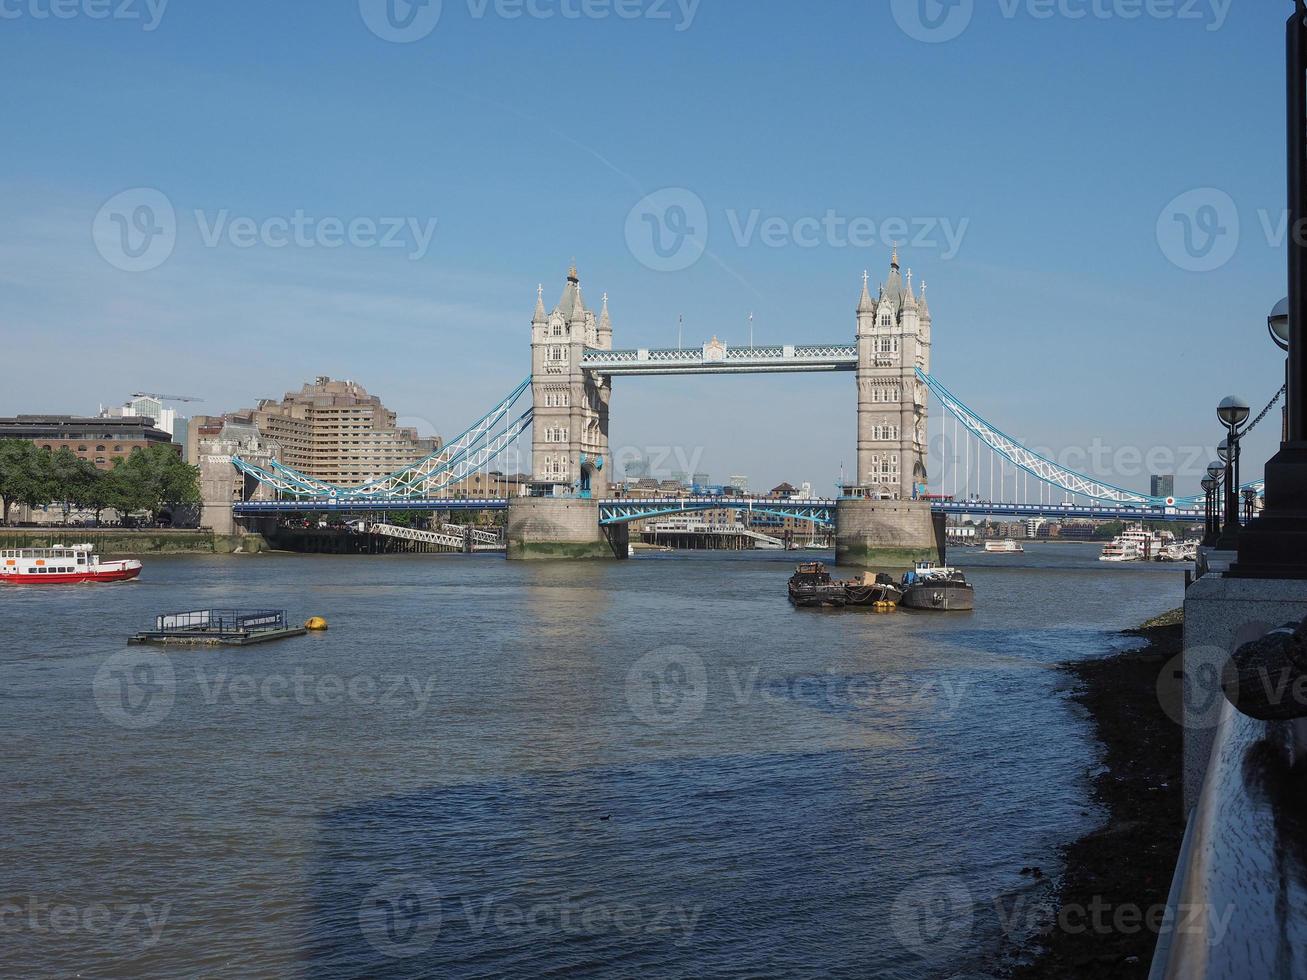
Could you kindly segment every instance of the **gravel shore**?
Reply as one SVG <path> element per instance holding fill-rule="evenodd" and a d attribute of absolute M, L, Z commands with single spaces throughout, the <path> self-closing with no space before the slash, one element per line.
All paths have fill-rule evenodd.
<path fill-rule="evenodd" d="M 1011 971 L 1016 980 L 1035 978 L 1144 978 L 1148 974 L 1156 936 L 1157 911 L 1165 905 L 1183 835 L 1181 792 L 1182 729 L 1165 714 L 1158 688 L 1179 685 L 1172 662 L 1182 649 L 1182 616 L 1179 609 L 1127 633 L 1147 640 L 1146 647 L 1105 658 L 1063 665 L 1079 681 L 1075 699 L 1087 708 L 1104 751 L 1103 768 L 1093 779 L 1093 798 L 1107 811 L 1108 823 L 1064 848 L 1065 871 L 1056 888 L 1057 920 L 1034 945 L 1032 960 Z"/>

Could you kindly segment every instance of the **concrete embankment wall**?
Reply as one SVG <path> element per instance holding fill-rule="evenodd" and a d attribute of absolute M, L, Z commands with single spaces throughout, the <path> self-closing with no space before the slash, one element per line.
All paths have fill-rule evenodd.
<path fill-rule="evenodd" d="M 912 568 L 916 561 L 927 560 L 940 563 L 945 560 L 944 515 L 932 515 L 930 503 L 915 501 L 876 501 L 865 499 L 843 499 L 838 502 L 836 517 L 836 559 L 838 565 L 892 571 Z"/>
<path fill-rule="evenodd" d="M 626 558 L 629 539 L 629 528 L 625 525 L 604 527 L 599 524 L 599 506 L 594 500 L 563 498 L 532 498 L 520 497 L 510 499 L 507 520 L 507 555 L 510 560 L 588 559 Z"/>
<path fill-rule="evenodd" d="M 64 545 L 90 543 L 101 556 L 122 555 L 212 553 L 216 550 L 232 551 L 236 545 L 230 543 L 225 549 L 210 530 L 144 530 L 77 528 L 27 528 L 0 528 L 0 548 L 46 548 L 60 544 Z"/>

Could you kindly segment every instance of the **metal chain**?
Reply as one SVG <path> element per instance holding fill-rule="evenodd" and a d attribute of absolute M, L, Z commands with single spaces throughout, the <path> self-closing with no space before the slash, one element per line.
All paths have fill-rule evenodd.
<path fill-rule="evenodd" d="M 1241 437 L 1251 431 L 1256 425 L 1262 421 L 1286 392 L 1287 385 L 1282 385 L 1280 388 L 1260 414 L 1248 425 L 1244 428 L 1240 434 Z"/>

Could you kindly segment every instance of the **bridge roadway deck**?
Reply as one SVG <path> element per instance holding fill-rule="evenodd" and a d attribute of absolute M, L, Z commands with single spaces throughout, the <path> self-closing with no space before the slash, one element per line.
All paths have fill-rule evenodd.
<path fill-rule="evenodd" d="M 253 517 L 295 513 L 354 513 L 456 511 L 494 511 L 507 509 L 508 498 L 336 498 L 268 501 L 252 501 L 233 504 L 235 516 Z M 1184 523 L 1201 522 L 1205 517 L 1201 510 L 1053 504 L 1021 504 L 978 502 L 933 501 L 932 510 L 950 515 L 1018 519 L 1035 517 L 1094 520 L 1142 520 Z M 726 509 L 773 511 L 782 510 L 798 516 L 828 513 L 838 504 L 836 499 L 797 500 L 773 498 L 671 497 L 667 498 L 605 498 L 594 501 L 610 516 L 604 519 L 611 523 L 697 510 Z"/>

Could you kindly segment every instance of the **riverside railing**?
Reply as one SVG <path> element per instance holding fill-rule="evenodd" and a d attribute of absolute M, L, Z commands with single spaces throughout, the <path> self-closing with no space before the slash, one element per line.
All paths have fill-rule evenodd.
<path fill-rule="evenodd" d="M 1265 722 L 1241 713 L 1224 701 L 1211 757 L 1199 801 L 1191 815 L 1150 974 L 1150 980 L 1233 980 L 1251 977 L 1307 977 L 1307 720 Z"/>

